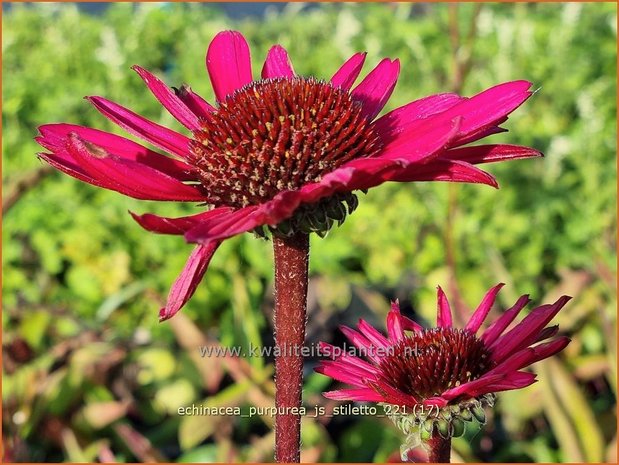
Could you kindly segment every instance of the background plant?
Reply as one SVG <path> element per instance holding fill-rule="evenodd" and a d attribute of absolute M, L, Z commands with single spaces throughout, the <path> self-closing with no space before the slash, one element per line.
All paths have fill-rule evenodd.
<path fill-rule="evenodd" d="M 384 56 L 400 57 L 404 68 L 389 108 L 425 95 L 455 89 L 469 95 L 503 80 L 526 78 L 542 88 L 507 123 L 510 133 L 494 136 L 494 140 L 533 146 L 545 152 L 546 158 L 489 167 L 503 187 L 498 192 L 486 187 L 424 184 L 380 186 L 366 196 L 353 216 L 312 250 L 308 340 L 342 341 L 334 328 L 362 316 L 378 326 L 388 311 L 389 299 L 399 298 L 405 312 L 430 320 L 434 313 L 434 285 L 441 284 L 460 297 L 454 303 L 464 314 L 498 279 L 507 283 L 499 303 L 509 305 L 521 293 L 530 293 L 536 303 L 567 293 L 577 297 L 556 320 L 573 339 L 564 356 L 539 365 L 541 382 L 524 391 L 501 396 L 491 423 L 482 434 L 472 431 L 453 443 L 458 455 L 469 461 L 614 461 L 616 382 L 616 4 L 493 4 L 460 6 L 399 4 L 289 5 L 280 13 L 268 12 L 264 17 L 232 20 L 212 6 L 115 4 L 103 16 L 91 17 L 66 4 L 16 5 L 3 18 L 3 412 L 3 436 L 11 459 L 36 461 L 81 460 L 158 461 L 269 460 L 272 449 L 272 417 L 178 417 L 176 407 L 191 404 L 272 406 L 272 359 L 200 359 L 197 345 L 270 345 L 271 245 L 247 235 L 225 242 L 212 263 L 208 276 L 182 314 L 165 324 L 157 324 L 157 309 L 191 249 L 179 238 L 145 234 L 126 213 L 127 209 L 170 215 L 190 214 L 183 205 L 149 205 L 93 188 L 50 171 L 36 160 L 35 128 L 43 122 L 70 121 L 116 131 L 80 97 L 102 94 L 168 126 L 176 122 L 161 110 L 129 66 L 139 64 L 158 73 L 170 84 L 185 82 L 212 99 L 204 68 L 204 52 L 209 40 L 221 29 L 237 28 L 247 36 L 257 67 L 272 42 L 288 48 L 298 72 L 328 77 L 353 51 L 368 50 L 369 64 Z M 303 419 L 303 461 L 382 461 L 398 450 L 400 439 L 387 418 L 338 416 Z M 307 360 L 305 404 L 331 406 L 320 394 L 330 380 L 310 372 L 315 360 Z"/>

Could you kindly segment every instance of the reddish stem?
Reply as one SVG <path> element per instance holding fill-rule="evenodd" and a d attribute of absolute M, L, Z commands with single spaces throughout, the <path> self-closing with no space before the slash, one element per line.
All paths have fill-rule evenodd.
<path fill-rule="evenodd" d="M 427 445 L 429 450 L 428 463 L 450 463 L 451 442 L 451 438 L 446 439 L 441 437 L 436 430 L 432 436 L 427 442 Z"/>
<path fill-rule="evenodd" d="M 277 409 L 275 429 L 275 461 L 281 463 L 300 462 L 300 424 L 301 418 L 298 411 L 301 406 L 303 378 L 303 358 L 300 351 L 305 339 L 308 276 L 309 248 L 309 238 L 307 234 L 299 233 L 289 238 L 273 238 L 275 270 L 275 305 L 274 320 L 275 342 L 280 351 L 275 361 L 275 379 L 276 391 L 275 400 Z M 296 415 L 293 409 L 297 410 Z"/>

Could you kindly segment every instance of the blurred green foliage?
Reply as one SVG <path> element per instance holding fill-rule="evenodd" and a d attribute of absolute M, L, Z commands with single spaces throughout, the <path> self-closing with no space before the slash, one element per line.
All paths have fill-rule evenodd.
<path fill-rule="evenodd" d="M 574 340 L 561 357 L 537 366 L 541 382 L 523 391 L 503 394 L 484 432 L 471 431 L 453 444 L 458 456 L 468 461 L 615 461 L 616 335 L 616 4 L 602 3 L 460 5 L 454 9 L 464 42 L 454 51 L 450 36 L 450 6 L 415 4 L 288 5 L 281 13 L 267 12 L 265 17 L 231 20 L 211 6 L 195 4 L 114 4 L 101 16 L 82 15 L 73 4 L 52 4 L 16 5 L 3 18 L 3 201 L 12 201 L 4 211 L 3 246 L 3 433 L 8 459 L 24 461 L 259 461 L 272 459 L 272 417 L 179 417 L 175 411 L 182 405 L 273 405 L 272 361 L 258 358 L 225 361 L 198 357 L 197 345 L 270 345 L 271 245 L 248 234 L 226 242 L 217 253 L 204 281 L 183 313 L 166 324 L 157 324 L 157 310 L 191 249 L 181 238 L 147 234 L 129 218 L 127 210 L 177 216 L 197 211 L 194 205 L 145 203 L 86 185 L 59 173 L 43 171 L 33 139 L 38 124 L 67 121 L 121 133 L 81 99 L 86 95 L 105 95 L 166 126 L 182 129 L 157 103 L 129 67 L 137 63 L 163 77 L 171 86 L 186 82 L 211 101 L 213 96 L 204 68 L 204 53 L 211 38 L 221 29 L 239 28 L 250 41 L 256 71 L 271 44 L 280 43 L 288 49 L 298 73 L 328 78 L 345 58 L 356 51 L 368 50 L 367 70 L 385 56 L 401 58 L 403 72 L 387 110 L 420 97 L 454 88 L 454 62 L 468 53 L 470 70 L 461 86 L 467 96 L 506 79 L 529 79 L 540 90 L 505 123 L 510 133 L 493 136 L 493 140 L 533 146 L 546 153 L 543 159 L 512 162 L 490 167 L 502 188 L 440 184 L 384 185 L 361 197 L 358 211 L 325 239 L 312 238 L 309 340 L 338 340 L 337 323 L 354 323 L 361 314 L 382 327 L 389 299 L 397 298 L 420 319 L 432 324 L 436 284 L 447 286 L 462 312 L 476 305 L 486 289 L 500 280 L 508 283 L 499 301 L 503 309 L 526 292 L 538 303 L 566 293 L 576 297 L 556 320 Z M 384 461 L 399 449 L 399 435 L 384 418 L 337 417 L 329 421 L 303 419 L 303 459 L 310 461 Z M 330 385 L 328 379 L 312 373 L 309 360 L 304 398 L 308 406 L 326 403 L 319 393 Z"/>

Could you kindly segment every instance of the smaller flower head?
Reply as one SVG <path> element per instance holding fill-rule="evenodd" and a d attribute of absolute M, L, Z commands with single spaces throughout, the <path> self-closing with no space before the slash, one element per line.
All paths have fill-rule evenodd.
<path fill-rule="evenodd" d="M 357 330 L 341 326 L 342 333 L 369 359 L 367 361 L 351 354 L 343 354 L 333 360 L 321 361 L 316 371 L 353 387 L 324 393 L 329 399 L 377 402 L 399 406 L 396 415 L 390 415 L 392 419 L 405 434 L 424 438 L 436 431 L 444 437 L 454 437 L 463 434 L 465 421 L 477 420 L 485 424 L 484 405 L 493 406 L 495 392 L 524 388 L 536 382 L 536 374 L 522 370 L 527 366 L 553 355 L 565 348 L 571 339 L 563 336 L 554 338 L 558 331 L 558 326 L 545 327 L 571 298 L 564 295 L 554 303 L 540 306 L 531 311 L 521 322 L 506 330 L 530 300 L 524 295 L 498 319 L 482 332 L 478 334 L 503 284 L 498 284 L 487 293 L 464 328 L 454 328 L 449 303 L 442 289 L 438 288 L 438 304 L 437 327 L 426 329 L 401 314 L 397 302 L 393 303 L 387 318 L 387 337 L 361 319 Z M 322 348 L 337 353 L 331 345 L 322 342 Z"/>

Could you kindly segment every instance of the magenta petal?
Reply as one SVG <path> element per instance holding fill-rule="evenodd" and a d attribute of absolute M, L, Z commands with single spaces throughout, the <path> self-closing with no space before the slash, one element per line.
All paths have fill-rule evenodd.
<path fill-rule="evenodd" d="M 422 326 L 414 321 L 405 316 L 401 316 L 401 321 L 402 327 L 404 330 L 411 331 L 422 331 L 424 330 Z"/>
<path fill-rule="evenodd" d="M 349 341 L 359 349 L 361 354 L 376 363 L 380 363 L 380 357 L 377 357 L 376 352 L 373 345 L 365 336 L 351 328 L 342 325 L 338 327 L 343 334 L 344 334 Z"/>
<path fill-rule="evenodd" d="M 200 124 L 197 115 L 191 111 L 188 107 L 171 89 L 155 76 L 151 73 L 135 64 L 132 68 L 136 71 L 159 102 L 169 111 L 171 115 L 187 128 L 193 131 L 200 128 Z"/>
<path fill-rule="evenodd" d="M 528 347 L 523 349 L 508 357 L 492 369 L 489 373 L 507 373 L 519 370 L 539 361 L 549 357 L 563 350 L 569 344 L 570 339 L 566 337 L 561 337 L 549 342 L 538 345 L 534 347 Z"/>
<path fill-rule="evenodd" d="M 561 351 L 571 342 L 570 338 L 563 336 L 552 341 L 545 343 L 540 344 L 534 347 L 533 348 L 535 354 L 533 358 L 528 362 L 529 365 L 552 356 Z M 519 368 L 525 368 L 523 366 Z"/>
<path fill-rule="evenodd" d="M 148 214 L 139 215 L 129 212 L 133 218 L 140 226 L 149 231 L 161 234 L 182 235 L 197 225 L 202 221 L 231 213 L 231 209 L 227 207 L 220 207 L 212 210 L 189 216 L 176 218 L 169 218 L 147 213 Z"/>
<path fill-rule="evenodd" d="M 323 396 L 329 399 L 336 400 L 341 400 L 348 401 L 346 400 L 365 402 L 380 402 L 384 401 L 383 396 L 368 388 L 356 388 L 352 389 L 346 389 L 323 392 Z"/>
<path fill-rule="evenodd" d="M 508 374 L 530 364 L 535 352 L 533 348 L 527 347 L 511 355 L 493 368 L 486 375 L 497 374 Z"/>
<path fill-rule="evenodd" d="M 413 396 L 405 393 L 393 387 L 386 381 L 378 378 L 376 381 L 368 381 L 368 385 L 381 394 L 390 404 L 406 406 L 416 406 L 420 401 Z"/>
<path fill-rule="evenodd" d="M 471 395 L 476 397 L 487 393 L 504 391 L 524 388 L 536 382 L 536 374 L 527 372 L 522 372 L 512 372 L 503 379 L 499 381 L 486 385 L 474 390 L 471 390 Z"/>
<path fill-rule="evenodd" d="M 105 116 L 128 132 L 164 150 L 179 156 L 184 159 L 189 152 L 189 139 L 185 136 L 155 123 L 127 109 L 122 106 L 101 97 L 87 97 L 88 100 Z"/>
<path fill-rule="evenodd" d="M 390 311 L 387 316 L 387 329 L 389 337 L 392 342 L 396 342 L 401 340 L 404 338 L 404 334 L 401 322 L 401 316 L 398 312 Z"/>
<path fill-rule="evenodd" d="M 530 97 L 531 93 L 528 89 L 532 86 L 528 81 L 521 80 L 499 84 L 455 105 L 448 110 L 433 117 L 422 123 L 428 125 L 439 124 L 443 121 L 448 121 L 457 116 L 462 116 L 461 137 L 465 137 L 471 133 L 500 121 L 504 121 L 505 116 L 514 110 Z"/>
<path fill-rule="evenodd" d="M 197 286 L 201 281 L 216 250 L 220 244 L 219 242 L 213 242 L 206 245 L 200 245 L 196 246 L 185 265 L 183 270 L 173 285 L 169 292 L 166 304 L 159 312 L 159 320 L 163 321 L 172 317 L 182 308 L 195 292 Z"/>
<path fill-rule="evenodd" d="M 215 107 L 211 105 L 199 95 L 193 92 L 191 88 L 187 85 L 183 85 L 178 89 L 174 88 L 174 90 L 179 99 L 196 115 L 203 118 L 207 117 L 211 112 L 215 111 Z"/>
<path fill-rule="evenodd" d="M 553 305 L 543 305 L 535 309 L 517 325 L 511 330 L 499 338 L 495 342 L 490 348 L 492 351 L 492 360 L 499 363 L 512 353 L 533 343 L 537 338 L 539 333 L 546 325 L 563 307 L 572 297 L 562 296 Z"/>
<path fill-rule="evenodd" d="M 373 365 L 362 359 L 355 356 L 350 353 L 342 351 L 343 349 L 321 341 L 319 344 L 321 352 L 328 356 L 332 357 L 334 362 L 336 362 L 342 367 L 352 367 L 357 370 L 363 370 L 366 374 L 368 376 L 377 374 L 377 368 Z"/>
<path fill-rule="evenodd" d="M 422 404 L 427 407 L 438 407 L 440 408 L 445 406 L 448 404 L 448 400 L 440 396 L 436 396 L 423 400 Z"/>
<path fill-rule="evenodd" d="M 276 78 L 291 78 L 295 76 L 294 70 L 291 61 L 287 52 L 281 45 L 274 45 L 268 52 L 261 74 L 263 79 Z"/>
<path fill-rule="evenodd" d="M 74 162 L 73 158 L 65 153 L 61 155 L 57 154 L 44 153 L 40 152 L 37 156 L 58 170 L 79 180 L 99 187 L 108 188 L 108 184 L 94 178 L 88 174 L 78 165 Z"/>
<path fill-rule="evenodd" d="M 395 87 L 398 77 L 400 69 L 399 59 L 392 61 L 388 59 L 383 59 L 351 93 L 353 98 L 362 102 L 363 106 L 362 114 L 371 121 L 382 109 L 391 95 Z"/>
<path fill-rule="evenodd" d="M 502 144 L 498 145 L 487 145 L 473 146 L 448 150 L 442 155 L 446 158 L 460 160 L 473 164 L 487 163 L 500 161 L 543 156 L 541 152 L 528 147 L 513 145 Z"/>
<path fill-rule="evenodd" d="M 499 126 L 498 125 L 508 120 L 508 116 L 501 118 L 492 124 L 485 126 L 475 130 L 463 136 L 457 138 L 454 144 L 454 147 L 459 147 L 495 134 L 501 133 L 508 132 L 508 130 Z"/>
<path fill-rule="evenodd" d="M 405 136 L 396 138 L 385 146 L 378 158 L 387 159 L 402 160 L 408 163 L 416 163 L 417 166 L 420 162 L 427 164 L 433 159 L 439 156 L 451 145 L 458 134 L 462 118 L 458 117 L 442 125 L 438 125 L 425 128 L 422 132 L 414 131 L 408 131 Z"/>
<path fill-rule="evenodd" d="M 472 395 L 469 393 L 474 392 L 481 387 L 497 382 L 505 378 L 504 374 L 487 374 L 479 378 L 450 389 L 440 395 L 447 400 L 451 400 L 462 395 Z"/>
<path fill-rule="evenodd" d="M 365 381 L 368 376 L 373 376 L 375 375 L 364 370 L 351 365 L 342 366 L 340 363 L 332 361 L 321 361 L 319 365 L 315 369 L 315 371 L 339 381 L 358 387 L 365 387 Z"/>
<path fill-rule="evenodd" d="M 126 138 L 99 130 L 72 124 L 61 123 L 43 125 L 38 128 L 42 136 L 34 138 L 38 143 L 52 152 L 65 151 L 69 134 L 75 133 L 83 140 L 102 148 L 107 152 L 115 156 L 132 160 L 148 166 L 177 179 L 185 181 L 197 180 L 193 172 L 194 168 L 190 165 L 163 155 L 148 149 Z"/>
<path fill-rule="evenodd" d="M 391 312 L 389 313 L 394 313 L 398 315 L 399 324 L 402 330 L 411 331 L 423 331 L 423 327 L 414 321 L 405 316 L 401 314 L 399 306 L 399 302 L 397 299 L 391 303 Z"/>
<path fill-rule="evenodd" d="M 185 237 L 188 242 L 195 243 L 207 243 L 211 241 L 224 239 L 245 232 L 250 231 L 259 226 L 265 224 L 261 216 L 257 206 L 249 206 L 232 212 L 223 218 L 207 218 L 185 233 Z"/>
<path fill-rule="evenodd" d="M 555 326 L 548 327 L 543 329 L 538 335 L 538 336 L 534 342 L 539 342 L 546 339 L 550 338 L 554 336 L 558 333 L 559 329 L 559 325 L 553 325 Z"/>
<path fill-rule="evenodd" d="M 204 194 L 195 187 L 184 184 L 178 180 L 147 166 L 129 159 L 124 159 L 111 155 L 102 148 L 81 139 L 74 133 L 69 136 L 67 143 L 67 150 L 77 165 L 90 177 L 99 181 L 102 186 L 134 198 L 146 200 L 202 201 L 205 199 Z"/>
<path fill-rule="evenodd" d="M 348 91 L 352 86 L 361 72 L 367 53 L 356 53 L 343 64 L 333 76 L 330 81 L 333 87 Z"/>
<path fill-rule="evenodd" d="M 365 336 L 375 348 L 378 347 L 386 348 L 390 346 L 389 340 L 382 334 L 372 326 L 363 319 L 359 319 L 358 328 L 361 334 Z"/>
<path fill-rule="evenodd" d="M 478 139 L 487 134 L 488 130 L 493 128 L 493 124 L 499 121 L 504 121 L 506 116 L 526 100 L 531 94 L 528 90 L 530 83 L 526 81 L 513 81 L 496 86 L 468 99 L 463 99 L 458 103 L 441 112 L 425 118 L 412 121 L 403 126 L 400 131 L 396 131 L 384 147 L 387 153 L 395 152 L 396 150 L 403 151 L 418 139 L 427 133 L 450 124 L 456 118 L 461 118 L 458 137 L 453 141 L 453 145 L 461 145 L 465 139 L 469 142 L 477 139 L 470 137 L 474 133 Z"/>
<path fill-rule="evenodd" d="M 444 292 L 440 286 L 437 287 L 437 327 L 453 327 L 452 318 L 452 312 L 447 298 Z"/>
<path fill-rule="evenodd" d="M 436 114 L 446 110 L 466 99 L 455 94 L 447 93 L 430 96 L 416 100 L 393 110 L 376 120 L 374 124 L 375 129 L 379 131 L 383 140 L 388 140 L 396 135 L 405 131 L 416 121 Z"/>
<path fill-rule="evenodd" d="M 252 81 L 251 61 L 249 47 L 243 35 L 235 31 L 224 31 L 217 34 L 208 47 L 206 58 L 206 65 L 217 100 L 221 102 L 230 94 Z"/>
<path fill-rule="evenodd" d="M 438 181 L 459 182 L 487 184 L 498 189 L 498 184 L 494 176 L 476 167 L 465 162 L 450 160 L 437 159 L 426 165 L 412 165 L 407 169 L 401 171 L 392 176 L 390 180 L 400 182 L 423 181 Z"/>
<path fill-rule="evenodd" d="M 504 283 L 500 283 L 488 291 L 465 327 L 465 329 L 475 333 L 478 331 L 489 312 L 496 299 L 497 294 L 504 285 Z"/>
<path fill-rule="evenodd" d="M 490 347 L 516 317 L 521 310 L 530 302 L 529 295 L 523 295 L 518 300 L 513 307 L 509 309 L 495 321 L 485 330 L 480 339 L 489 347 Z"/>

